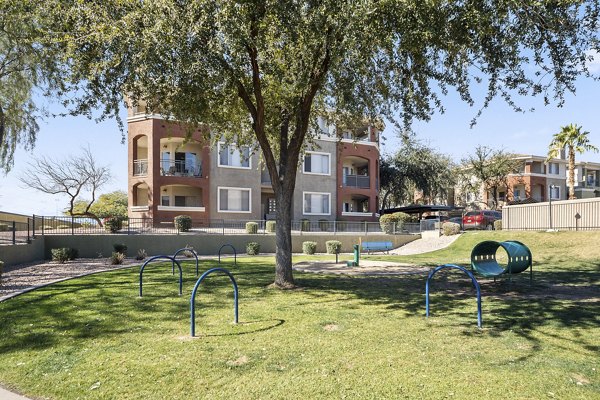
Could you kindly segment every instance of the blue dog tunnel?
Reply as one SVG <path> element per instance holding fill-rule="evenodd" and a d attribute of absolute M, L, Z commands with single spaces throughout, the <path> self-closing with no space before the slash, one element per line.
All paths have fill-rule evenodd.
<path fill-rule="evenodd" d="M 528 247 L 522 243 L 517 241 L 506 241 L 502 242 L 490 241 L 485 241 L 476 245 L 471 252 L 471 263 L 472 269 L 482 276 L 489 277 L 496 277 L 505 274 L 517 274 L 529 269 L 531 274 L 532 260 L 532 256 Z M 501 248 L 506 252 L 506 262 L 501 265 L 498 261 L 497 251 Z"/>

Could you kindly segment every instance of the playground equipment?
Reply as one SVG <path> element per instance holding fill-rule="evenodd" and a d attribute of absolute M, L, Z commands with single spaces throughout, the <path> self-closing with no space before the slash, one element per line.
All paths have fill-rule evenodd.
<path fill-rule="evenodd" d="M 139 296 L 142 297 L 142 281 L 143 273 L 145 268 L 150 262 L 161 259 L 166 259 L 171 261 L 178 266 L 179 272 L 179 295 L 182 295 L 182 269 L 180 263 L 171 256 L 162 255 L 158 255 L 151 258 L 146 261 L 142 266 L 140 270 L 139 281 L 140 282 L 139 289 Z"/>
<path fill-rule="evenodd" d="M 355 245 L 353 246 L 354 256 L 354 260 L 352 261 L 347 261 L 346 263 L 348 267 L 352 267 L 359 266 L 360 254 L 360 245 Z"/>
<path fill-rule="evenodd" d="M 504 274 L 508 274 L 510 280 L 513 274 L 521 273 L 529 268 L 530 272 L 530 284 L 532 281 L 532 255 L 528 247 L 522 243 L 517 241 L 506 241 L 502 242 L 490 241 L 485 241 L 476 245 L 471 252 L 471 266 L 474 271 L 483 276 L 488 277 L 497 277 Z M 500 266 L 496 258 L 496 253 L 499 248 L 503 248 L 507 252 L 508 260 L 505 267 Z"/>
<path fill-rule="evenodd" d="M 225 244 L 221 246 L 218 252 L 218 258 L 219 266 L 221 263 L 221 252 L 224 247 L 229 247 L 233 250 L 234 258 L 234 264 L 237 268 L 237 253 L 234 247 L 230 244 Z"/>
<path fill-rule="evenodd" d="M 179 254 L 187 251 L 192 253 L 195 258 L 196 264 L 196 276 L 198 276 L 199 272 L 199 260 L 197 254 L 193 249 L 189 248 L 183 248 L 178 250 L 173 254 L 173 258 L 174 260 L 177 256 Z M 174 271 L 175 263 L 174 261 L 172 264 L 172 273 L 174 276 Z"/>
<path fill-rule="evenodd" d="M 456 265 L 450 264 L 445 264 L 437 267 L 429 273 L 426 283 L 426 317 L 429 317 L 430 304 L 429 297 L 429 287 L 430 281 L 437 272 L 443 269 L 457 269 L 463 272 L 468 275 L 471 279 L 474 286 L 476 290 L 477 302 L 477 321 L 478 329 L 482 327 L 481 297 L 481 293 L 479 284 L 476 279 L 471 272 L 462 267 Z"/>
<path fill-rule="evenodd" d="M 234 289 L 234 323 L 238 324 L 238 287 L 236 282 L 232 274 L 228 270 L 221 268 L 212 268 L 202 274 L 196 283 L 193 289 L 190 302 L 190 307 L 191 317 L 190 324 L 191 336 L 194 337 L 195 335 L 195 299 L 197 291 L 200 285 L 205 278 L 209 275 L 216 272 L 221 272 L 227 275 L 230 279 L 233 285 Z"/>

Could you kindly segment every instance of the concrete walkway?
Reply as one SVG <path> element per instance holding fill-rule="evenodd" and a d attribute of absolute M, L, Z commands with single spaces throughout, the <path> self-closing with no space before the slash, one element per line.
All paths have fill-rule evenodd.
<path fill-rule="evenodd" d="M 442 236 L 435 238 L 430 237 L 428 238 L 423 238 L 410 242 L 403 246 L 390 251 L 389 254 L 402 255 L 406 255 L 421 254 L 442 249 L 449 246 L 451 244 L 461 236 L 459 233 L 458 235 L 446 236 Z"/>
<path fill-rule="evenodd" d="M 0 399 L 3 400 L 30 400 L 30 399 L 17 394 L 11 392 L 5 389 L 0 386 Z"/>

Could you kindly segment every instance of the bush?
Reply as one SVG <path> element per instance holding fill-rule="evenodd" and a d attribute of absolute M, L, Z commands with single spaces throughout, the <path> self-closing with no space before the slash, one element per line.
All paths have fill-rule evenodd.
<path fill-rule="evenodd" d="M 124 261 L 125 259 L 125 255 L 122 253 L 117 252 L 113 252 L 110 258 L 110 261 L 111 265 L 121 265 Z"/>
<path fill-rule="evenodd" d="M 450 236 L 455 235 L 460 233 L 460 224 L 455 223 L 451 222 L 444 222 L 442 225 L 442 232 L 444 236 Z"/>
<path fill-rule="evenodd" d="M 266 231 L 270 233 L 274 233 L 276 230 L 276 221 L 270 220 L 266 222 Z"/>
<path fill-rule="evenodd" d="M 502 220 L 497 220 L 495 221 L 494 222 L 494 230 L 502 230 Z"/>
<path fill-rule="evenodd" d="M 111 233 L 115 233 L 121 230 L 122 228 L 122 219 L 118 217 L 107 217 L 109 218 L 105 218 L 104 223 L 105 230 L 111 232 Z"/>
<path fill-rule="evenodd" d="M 258 223 L 254 222 L 247 222 L 245 226 L 246 232 L 248 234 L 257 234 L 258 232 Z"/>
<path fill-rule="evenodd" d="M 397 232 L 401 232 L 405 223 L 410 221 L 411 219 L 410 215 L 400 212 L 390 214 L 386 214 L 380 217 L 379 221 L 382 232 L 388 234 L 392 234 Z"/>
<path fill-rule="evenodd" d="M 338 254 L 341 250 L 342 244 L 340 241 L 334 240 L 329 240 L 331 241 L 326 241 L 326 249 L 328 254 Z"/>
<path fill-rule="evenodd" d="M 60 263 L 64 263 L 69 260 L 75 260 L 78 256 L 78 250 L 71 248 L 55 248 L 51 250 L 52 260 Z"/>
<path fill-rule="evenodd" d="M 143 259 L 147 258 L 147 254 L 145 250 L 146 249 L 139 249 L 135 258 L 137 260 L 145 260 Z"/>
<path fill-rule="evenodd" d="M 260 251 L 260 244 L 256 242 L 248 242 L 246 246 L 246 251 L 248 255 L 258 255 Z"/>
<path fill-rule="evenodd" d="M 301 231 L 310 231 L 310 220 L 306 219 L 302 219 L 301 222 Z"/>
<path fill-rule="evenodd" d="M 176 229 L 180 232 L 188 232 L 192 227 L 192 219 L 190 216 L 186 215 L 179 215 L 174 218 L 174 224 Z"/>
<path fill-rule="evenodd" d="M 128 248 L 125 244 L 121 243 L 116 243 L 112 245 L 115 252 L 123 254 L 126 254 L 126 252 Z"/>
<path fill-rule="evenodd" d="M 304 241 L 302 245 L 303 253 L 306 254 L 311 255 L 315 253 L 316 251 L 317 243 L 313 241 Z"/>

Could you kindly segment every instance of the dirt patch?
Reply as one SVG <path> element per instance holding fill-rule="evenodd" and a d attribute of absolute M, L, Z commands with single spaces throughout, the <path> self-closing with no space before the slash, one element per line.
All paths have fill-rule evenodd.
<path fill-rule="evenodd" d="M 248 357 L 244 355 L 243 355 L 238 358 L 239 359 L 227 361 L 227 365 L 229 366 L 233 366 L 238 367 L 236 366 L 241 366 L 248 363 L 250 361 Z"/>
<path fill-rule="evenodd" d="M 326 331 L 331 332 L 335 331 L 339 331 L 340 329 L 339 325 L 335 324 L 328 324 L 322 327 Z"/>
<path fill-rule="evenodd" d="M 344 263 L 337 263 L 330 261 L 301 262 L 294 265 L 293 269 L 300 272 L 316 273 L 341 275 L 385 276 L 388 275 L 403 275 L 420 274 L 425 275 L 430 271 L 430 267 L 418 266 L 407 264 L 385 261 L 361 260 L 359 267 L 349 267 Z"/>

